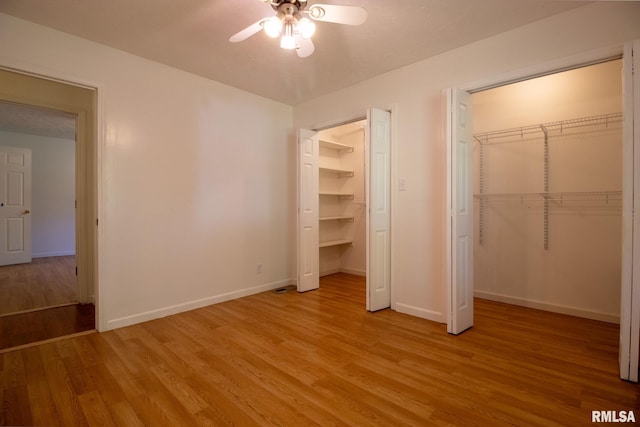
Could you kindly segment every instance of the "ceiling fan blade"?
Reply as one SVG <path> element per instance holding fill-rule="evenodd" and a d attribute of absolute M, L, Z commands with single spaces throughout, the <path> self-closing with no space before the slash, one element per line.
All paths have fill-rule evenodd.
<path fill-rule="evenodd" d="M 310 38 L 297 37 L 297 47 L 296 52 L 299 57 L 303 58 L 309 56 L 314 52 L 315 48 L 314 44 Z"/>
<path fill-rule="evenodd" d="M 262 19 L 240 31 L 234 35 L 229 38 L 229 42 L 235 43 L 243 41 L 257 33 L 263 28 L 263 23 L 264 19 Z"/>
<path fill-rule="evenodd" d="M 367 11 L 361 7 L 353 6 L 315 4 L 309 7 L 308 12 L 311 18 L 318 21 L 330 22 L 335 23 L 351 25 L 360 25 L 365 22 L 367 18 Z"/>

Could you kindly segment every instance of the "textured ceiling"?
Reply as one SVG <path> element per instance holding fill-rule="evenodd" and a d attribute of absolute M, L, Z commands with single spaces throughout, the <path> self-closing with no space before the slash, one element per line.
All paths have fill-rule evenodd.
<path fill-rule="evenodd" d="M 56 111 L 32 107 L 19 104 L 0 102 L 0 131 L 5 131 L 68 139 L 75 140 L 75 135 L 76 117 L 72 114 Z"/>
<path fill-rule="evenodd" d="M 368 19 L 364 24 L 356 27 L 320 22 L 314 37 L 315 52 L 307 58 L 299 58 L 294 52 L 280 49 L 277 42 L 260 33 L 245 41 L 233 44 L 228 42 L 230 36 L 260 19 L 275 14 L 270 5 L 256 0 L 0 0 L 0 12 L 21 18 L 107 45 L 275 100 L 292 105 L 320 96 L 383 73 L 469 43 L 589 3 L 580 1 L 507 0 L 321 0 L 320 3 L 362 6 L 368 11 Z M 310 5 L 318 2 L 309 0 Z"/>

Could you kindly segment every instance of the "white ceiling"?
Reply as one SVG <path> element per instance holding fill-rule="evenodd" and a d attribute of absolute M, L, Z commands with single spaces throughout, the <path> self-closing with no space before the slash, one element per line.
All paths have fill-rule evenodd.
<path fill-rule="evenodd" d="M 75 140 L 76 118 L 74 114 L 67 113 L 0 101 L 0 131 L 4 131 L 18 133 L 23 133 L 35 135 Z"/>
<path fill-rule="evenodd" d="M 1 12 L 66 32 L 291 105 L 297 104 L 383 73 L 489 36 L 571 9 L 585 5 L 587 1 L 498 0 L 319 0 L 320 3 L 362 6 L 368 11 L 368 19 L 364 24 L 356 27 L 320 22 L 313 39 L 317 50 L 308 58 L 299 58 L 294 52 L 280 49 L 277 41 L 260 33 L 245 41 L 234 44 L 227 42 L 230 36 L 262 18 L 275 14 L 270 5 L 256 0 L 1 0 L 0 7 Z M 309 0 L 310 5 L 318 2 Z"/>

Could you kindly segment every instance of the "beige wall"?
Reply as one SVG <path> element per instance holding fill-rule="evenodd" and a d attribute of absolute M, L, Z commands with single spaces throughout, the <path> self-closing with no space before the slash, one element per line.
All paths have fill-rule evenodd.
<path fill-rule="evenodd" d="M 291 107 L 110 48 L 5 15 L 0 14 L 0 65 L 87 84 L 98 88 L 99 100 L 98 120 L 99 288 L 99 327 L 103 330 L 126 325 L 290 283 L 295 251 L 290 244 L 295 227 L 292 113 Z M 262 272 L 257 274 L 257 264 L 262 264 Z"/>
<path fill-rule="evenodd" d="M 480 198 L 475 198 L 475 245 L 474 286 L 477 296 L 607 321 L 619 322 L 621 270 L 621 195 L 622 183 L 622 122 L 609 124 L 548 131 L 548 178 L 549 192 L 562 194 L 563 200 L 550 202 L 548 209 L 548 249 L 544 248 L 543 198 L 531 194 L 544 192 L 544 136 L 542 132 L 490 140 L 482 144 L 483 160 L 483 193 L 488 195 L 482 206 L 482 244 L 480 244 Z M 474 128 L 482 141 L 482 132 L 622 112 L 622 60 L 617 60 L 473 94 Z M 475 193 L 480 193 L 480 144 L 474 140 L 474 165 Z M 524 198 L 504 196 L 505 193 L 523 194 Z M 589 192 L 608 192 L 601 196 Z"/>

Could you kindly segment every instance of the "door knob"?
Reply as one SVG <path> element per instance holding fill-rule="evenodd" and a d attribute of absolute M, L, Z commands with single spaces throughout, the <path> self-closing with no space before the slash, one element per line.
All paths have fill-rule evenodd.
<path fill-rule="evenodd" d="M 23 214 L 29 214 L 30 212 L 31 211 L 27 209 L 23 211 Z"/>

